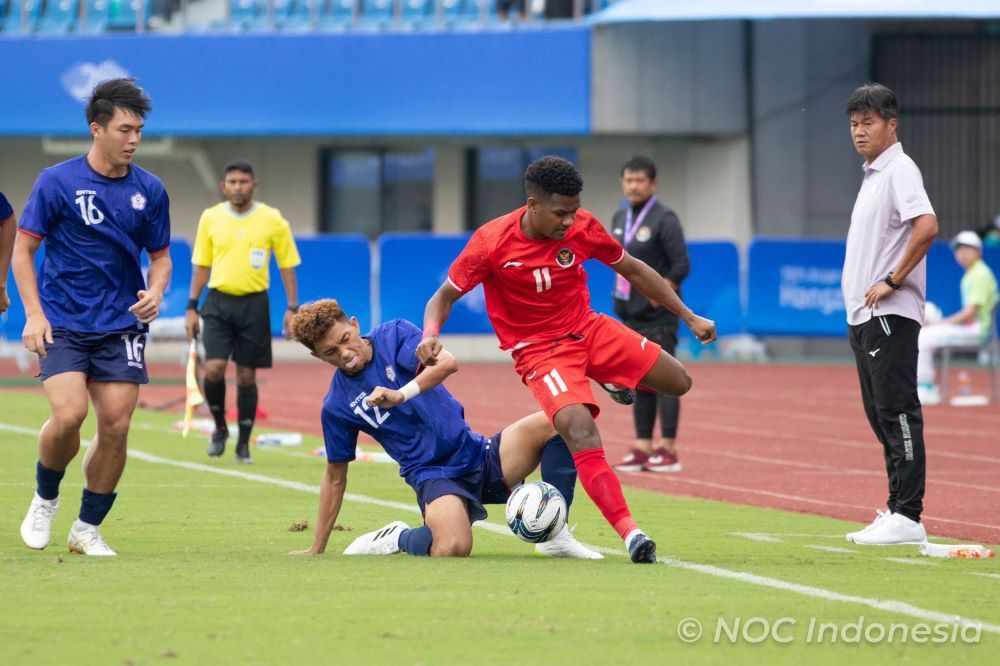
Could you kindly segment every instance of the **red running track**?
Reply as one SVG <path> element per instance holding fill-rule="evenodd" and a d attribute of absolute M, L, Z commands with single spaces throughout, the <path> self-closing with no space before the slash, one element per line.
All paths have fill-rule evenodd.
<path fill-rule="evenodd" d="M 695 387 L 683 398 L 678 444 L 685 471 L 675 474 L 621 473 L 623 483 L 659 492 L 798 511 L 867 523 L 884 504 L 886 479 L 880 446 L 872 434 L 863 413 L 855 370 L 849 365 L 793 365 L 695 364 L 688 365 Z M 924 408 L 928 469 L 924 520 L 930 534 L 1000 544 L 1000 406 L 974 407 L 933 406 Z M 538 408 L 508 364 L 469 364 L 447 381 L 450 389 L 465 406 L 468 419 L 475 429 L 488 435 Z M 332 371 L 318 362 L 282 365 L 260 373 L 261 406 L 270 416 L 262 425 L 320 434 L 318 413 Z M 611 461 L 623 456 L 632 441 L 631 409 L 614 404 L 595 386 L 602 413 L 598 422 Z M 181 386 L 144 386 L 141 400 L 150 407 L 181 398 Z M 154 376 L 181 376 L 180 366 L 160 364 L 152 369 Z M 972 372 L 974 392 L 988 393 L 986 372 Z M 0 369 L 7 377 L 16 370 L 5 362 Z M 231 407 L 236 399 L 232 389 L 226 394 Z"/>

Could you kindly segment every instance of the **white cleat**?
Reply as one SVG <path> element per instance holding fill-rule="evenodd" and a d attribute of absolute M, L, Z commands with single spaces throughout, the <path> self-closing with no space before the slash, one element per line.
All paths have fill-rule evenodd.
<path fill-rule="evenodd" d="M 52 500 L 46 500 L 40 497 L 36 491 L 27 514 L 20 527 L 20 534 L 24 543 L 30 548 L 40 550 L 45 548 L 50 541 L 51 529 L 59 504 L 58 497 Z"/>
<path fill-rule="evenodd" d="M 891 513 L 876 526 L 855 536 L 852 540 L 855 544 L 862 545 L 919 545 L 928 541 L 924 526 L 898 513 Z"/>
<path fill-rule="evenodd" d="M 399 537 L 403 530 L 408 529 L 408 525 L 401 521 L 395 521 L 376 531 L 365 534 L 355 539 L 344 551 L 343 555 L 388 555 L 400 552 Z"/>
<path fill-rule="evenodd" d="M 574 538 L 568 526 L 564 525 L 561 531 L 549 541 L 536 544 L 535 550 L 537 555 L 543 556 L 585 559 L 603 559 L 603 555 L 586 547 Z"/>
<path fill-rule="evenodd" d="M 860 530 L 846 534 L 845 537 L 848 542 L 854 542 L 854 538 L 871 530 L 879 526 L 883 520 L 889 518 L 892 514 L 888 511 L 876 510 L 876 518 L 867 526 Z"/>
<path fill-rule="evenodd" d="M 69 552 L 91 556 L 115 556 L 118 554 L 106 544 L 101 536 L 99 526 L 90 525 L 77 519 L 72 525 L 68 539 Z"/>

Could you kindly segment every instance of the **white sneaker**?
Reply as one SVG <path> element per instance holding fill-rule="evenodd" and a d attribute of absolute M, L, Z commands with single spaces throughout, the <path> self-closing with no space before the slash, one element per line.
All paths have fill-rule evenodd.
<path fill-rule="evenodd" d="M 91 556 L 115 556 L 118 554 L 106 544 L 101 536 L 99 526 L 90 525 L 77 519 L 72 526 L 68 538 L 69 552 Z"/>
<path fill-rule="evenodd" d="M 853 542 L 860 545 L 920 545 L 928 540 L 924 526 L 898 513 L 893 513 L 883 520 L 876 526 L 855 536 Z"/>
<path fill-rule="evenodd" d="M 603 555 L 587 548 L 573 537 L 572 532 L 566 524 L 559 533 L 548 541 L 536 544 L 536 554 L 543 556 L 560 557 L 583 559 L 603 559 Z"/>
<path fill-rule="evenodd" d="M 848 542 L 854 542 L 854 537 L 858 536 L 871 530 L 880 525 L 882 521 L 891 516 L 891 512 L 888 511 L 876 510 L 877 516 L 872 522 L 862 529 L 854 532 L 848 533 L 845 537 Z"/>
<path fill-rule="evenodd" d="M 941 397 L 939 389 L 936 385 L 931 384 L 929 385 L 918 385 L 917 391 L 919 400 L 922 405 L 939 405 L 941 402 Z"/>
<path fill-rule="evenodd" d="M 398 540 L 402 531 L 408 529 L 408 525 L 401 521 L 396 521 L 376 531 L 368 533 L 357 538 L 344 550 L 344 555 L 388 555 L 400 552 Z"/>
<path fill-rule="evenodd" d="M 27 513 L 20 527 L 20 535 L 25 544 L 32 549 L 44 549 L 50 541 L 51 529 L 59 504 L 59 499 L 47 500 L 40 497 L 36 492 Z"/>

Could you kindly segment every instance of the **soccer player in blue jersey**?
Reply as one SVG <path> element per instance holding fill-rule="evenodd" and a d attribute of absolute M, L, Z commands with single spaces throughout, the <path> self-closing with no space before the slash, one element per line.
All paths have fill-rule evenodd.
<path fill-rule="evenodd" d="M 6 289 L 8 275 L 16 231 L 16 223 L 13 209 L 6 197 L 0 191 L 0 314 L 4 313 L 9 308 L 10 302 Z"/>
<path fill-rule="evenodd" d="M 144 92 L 131 79 L 116 79 L 97 84 L 88 102 L 85 114 L 93 140 L 89 153 L 41 171 L 23 212 L 13 259 L 15 277 L 26 315 L 23 340 L 26 349 L 39 355 L 40 375 L 52 413 L 40 431 L 35 495 L 21 527 L 21 537 L 30 548 L 44 549 L 49 542 L 52 523 L 59 504 L 59 486 L 66 468 L 80 449 L 80 427 L 88 412 L 88 399 L 94 403 L 98 431 L 84 462 L 85 485 L 78 519 L 72 525 L 68 540 L 70 552 L 107 557 L 117 554 L 101 539 L 100 526 L 116 499 L 115 489 L 125 466 L 127 435 L 141 384 L 148 382 L 143 352 L 148 324 L 156 318 L 171 273 L 168 198 L 160 179 L 131 163 L 151 104 Z M 35 273 L 34 256 L 43 241 L 47 247 L 39 278 Z M 139 258 L 144 248 L 149 256 L 148 278 L 144 280 Z"/>
<path fill-rule="evenodd" d="M 344 313 L 335 299 L 325 299 L 303 305 L 290 323 L 292 337 L 308 347 L 315 357 L 337 368 L 323 403 L 321 419 L 328 463 L 321 488 L 317 524 L 312 546 L 293 555 L 323 554 L 341 507 L 346 487 L 348 462 L 354 460 L 358 434 L 362 431 L 375 439 L 400 466 L 400 474 L 415 491 L 425 524 L 412 529 L 400 520 L 355 540 L 344 554 L 390 554 L 403 551 L 412 555 L 468 556 L 472 547 L 472 522 L 486 518 L 485 504 L 506 502 L 511 488 L 519 483 L 542 462 L 543 477 L 559 489 L 570 504 L 577 476 L 569 451 L 541 412 L 528 416 L 490 438 L 474 433 L 464 418 L 464 409 L 441 383 L 458 368 L 456 360 L 446 352 L 441 363 L 421 371 L 415 353 L 423 331 L 406 320 L 391 320 L 362 337 L 357 319 Z M 582 546 L 566 526 L 552 541 L 535 546 L 540 554 L 598 560 L 602 556 Z"/>

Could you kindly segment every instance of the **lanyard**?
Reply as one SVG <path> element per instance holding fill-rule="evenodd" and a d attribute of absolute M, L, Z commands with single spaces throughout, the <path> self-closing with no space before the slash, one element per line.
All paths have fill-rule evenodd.
<path fill-rule="evenodd" d="M 623 247 L 627 247 L 631 242 L 646 216 L 656 202 L 656 198 L 654 194 L 643 207 L 637 217 L 633 221 L 633 209 L 631 206 L 627 207 L 623 242 L 622 243 Z"/>

